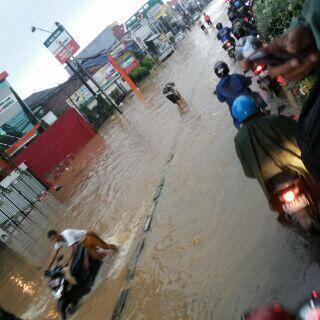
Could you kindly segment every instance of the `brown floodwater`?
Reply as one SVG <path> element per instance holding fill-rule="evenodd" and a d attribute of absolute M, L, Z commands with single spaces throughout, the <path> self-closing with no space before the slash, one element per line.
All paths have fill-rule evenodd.
<path fill-rule="evenodd" d="M 54 309 L 55 305 L 42 274 L 49 257 L 51 247 L 46 238 L 48 228 L 94 228 L 105 240 L 120 245 L 120 251 L 103 264 L 92 291 L 83 301 L 79 309 L 72 319 L 81 320 L 93 319 L 98 320 L 110 319 L 121 289 L 130 288 L 122 319 L 224 319 L 229 320 L 238 319 L 241 312 L 249 307 L 277 300 L 293 308 L 312 288 L 319 289 L 319 248 L 311 238 L 284 228 L 277 223 L 257 182 L 245 178 L 235 153 L 233 139 L 235 132 L 227 106 L 219 103 L 213 93 L 216 81 L 212 67 L 217 60 L 228 60 L 213 32 L 206 36 L 196 25 L 179 46 L 174 54 L 153 73 L 141 88 L 149 102 L 146 106 L 135 97 L 128 97 L 123 106 L 124 116 L 107 121 L 93 140 L 85 147 L 57 181 L 63 188 L 38 206 L 45 217 L 38 212 L 31 213 L 37 225 L 30 221 L 24 226 L 33 236 L 34 240 L 17 233 L 9 245 L 17 250 L 7 248 L 0 253 L 0 303 L 24 319 L 59 319 Z M 126 276 L 131 256 L 141 236 L 141 231 L 153 202 L 153 197 L 158 184 L 164 176 L 165 180 L 149 233 L 145 234 L 146 240 L 133 280 L 128 282 Z M 162 86 L 168 81 L 174 81 L 188 103 L 189 111 L 182 116 L 162 95 Z M 219 0 L 210 5 L 207 11 L 215 23 L 226 20 L 224 1 Z M 239 71 L 239 67 L 229 60 L 231 70 Z"/>

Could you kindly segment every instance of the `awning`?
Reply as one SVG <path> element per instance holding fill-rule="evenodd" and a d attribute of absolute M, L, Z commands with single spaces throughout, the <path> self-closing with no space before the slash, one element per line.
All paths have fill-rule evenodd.
<path fill-rule="evenodd" d="M 158 34 L 154 34 L 150 36 L 145 39 L 144 38 L 144 42 L 149 42 L 154 40 L 160 37 L 162 35 Z"/>

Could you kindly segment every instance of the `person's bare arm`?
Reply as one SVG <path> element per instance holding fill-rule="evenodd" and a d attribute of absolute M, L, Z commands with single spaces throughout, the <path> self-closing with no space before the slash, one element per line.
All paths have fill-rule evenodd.
<path fill-rule="evenodd" d="M 106 244 L 108 245 L 110 250 L 117 251 L 119 250 L 118 246 L 117 246 L 113 244 Z"/>
<path fill-rule="evenodd" d="M 298 57 L 289 60 L 286 62 L 278 66 L 269 67 L 269 72 L 271 77 L 275 78 L 280 75 L 289 80 L 298 80 L 302 79 L 309 74 L 319 65 L 320 55 L 317 49 L 314 37 L 311 30 L 308 27 L 300 26 L 295 28 L 291 31 L 277 38 L 267 47 L 264 49 L 270 52 L 283 52 L 295 55 Z"/>
<path fill-rule="evenodd" d="M 59 253 L 60 249 L 61 248 L 58 249 L 57 248 L 54 252 L 50 261 L 50 263 L 47 269 L 50 269 L 53 264 L 55 261 Z"/>
<path fill-rule="evenodd" d="M 287 33 L 282 35 L 275 39 L 266 47 L 261 50 L 263 50 L 272 53 L 286 53 L 291 54 L 295 57 L 279 65 L 268 67 L 269 73 L 272 78 L 276 78 L 279 76 L 284 76 L 288 81 L 301 80 L 311 73 L 320 64 L 320 54 L 318 48 L 317 48 L 315 39 L 311 30 L 307 27 L 301 25 L 296 27 Z M 250 68 L 252 64 L 249 60 L 245 60 L 242 67 L 246 70 Z"/>
<path fill-rule="evenodd" d="M 71 253 L 67 260 L 66 264 L 65 265 L 66 268 L 70 263 L 74 255 L 76 245 L 72 245 L 71 248 Z"/>

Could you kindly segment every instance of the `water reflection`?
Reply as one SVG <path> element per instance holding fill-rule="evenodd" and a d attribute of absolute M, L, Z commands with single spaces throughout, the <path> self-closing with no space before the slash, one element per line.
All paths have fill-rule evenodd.
<path fill-rule="evenodd" d="M 25 281 L 21 275 L 17 274 L 15 275 L 10 275 L 9 279 L 14 285 L 22 291 L 22 293 L 30 296 L 34 296 L 35 292 L 36 286 L 35 282 L 31 281 Z"/>
<path fill-rule="evenodd" d="M 45 319 L 52 320 L 57 319 L 59 318 L 59 314 L 53 309 L 52 310 L 51 309 L 45 317 Z"/>

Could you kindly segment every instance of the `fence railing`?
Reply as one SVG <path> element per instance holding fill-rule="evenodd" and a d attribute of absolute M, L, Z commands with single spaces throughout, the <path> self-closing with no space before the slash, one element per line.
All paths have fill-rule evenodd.
<path fill-rule="evenodd" d="M 27 167 L 23 164 L 21 164 L 18 170 L 13 171 L 12 173 L 0 182 L 0 241 L 5 242 L 8 238 L 27 216 L 35 205 L 47 191 L 46 187 L 34 176 L 29 172 Z"/>

